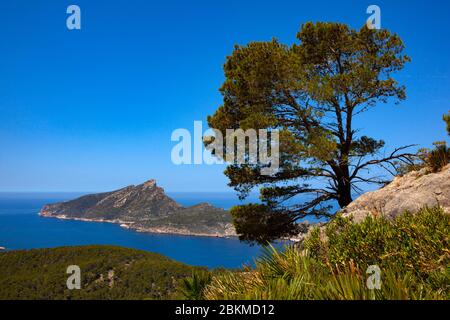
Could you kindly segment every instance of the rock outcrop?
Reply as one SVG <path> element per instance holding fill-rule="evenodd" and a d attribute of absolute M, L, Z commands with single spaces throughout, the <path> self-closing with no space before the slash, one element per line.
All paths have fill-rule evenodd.
<path fill-rule="evenodd" d="M 438 205 L 442 207 L 446 213 L 450 213 L 450 165 L 448 165 L 438 173 L 427 173 L 425 168 L 424 170 L 411 172 L 403 176 L 395 177 L 393 181 L 382 188 L 372 192 L 367 192 L 358 198 L 342 210 L 343 216 L 353 216 L 356 223 L 362 220 L 369 215 L 382 215 L 390 217 L 394 217 L 402 213 L 406 210 L 414 212 L 425 206 L 431 207 Z"/>
<path fill-rule="evenodd" d="M 87 221 L 107 222 L 118 223 L 123 227 L 145 232 L 152 232 L 209 236 L 234 236 L 235 232 L 231 222 L 231 217 L 227 211 L 205 203 L 188 207 L 184 207 L 166 195 L 163 189 L 157 186 L 155 180 L 151 180 L 136 186 L 129 186 L 115 191 L 88 195 L 70 201 L 44 205 L 40 212 L 40 216 Z"/>

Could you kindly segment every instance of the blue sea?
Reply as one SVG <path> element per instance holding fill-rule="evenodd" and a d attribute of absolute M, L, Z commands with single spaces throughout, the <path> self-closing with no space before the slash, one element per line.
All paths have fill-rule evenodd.
<path fill-rule="evenodd" d="M 82 195 L 81 193 L 0 193 L 0 245 L 10 250 L 96 244 L 116 245 L 156 252 L 176 260 L 192 265 L 199 265 L 214 268 L 218 267 L 237 268 L 247 264 L 252 264 L 254 260 L 261 252 L 261 248 L 257 246 L 251 246 L 236 239 L 140 233 L 125 229 L 116 224 L 106 223 L 74 221 L 40 217 L 38 213 L 41 207 L 45 204 L 73 199 Z M 240 203 L 233 193 L 169 193 L 170 196 L 183 205 L 187 206 L 203 202 L 207 202 L 219 207 L 226 209 Z M 249 201 L 256 201 L 251 196 Z"/>

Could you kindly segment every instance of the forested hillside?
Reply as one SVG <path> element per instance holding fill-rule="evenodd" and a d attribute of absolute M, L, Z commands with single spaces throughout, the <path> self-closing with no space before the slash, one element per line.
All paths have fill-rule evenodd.
<path fill-rule="evenodd" d="M 0 253 L 0 299 L 164 299 L 173 298 L 180 278 L 190 276 L 195 268 L 172 260 L 161 255 L 138 250 L 111 246 L 83 246 L 79 247 L 64 247 L 49 249 L 40 249 L 6 252 Z M 69 265 L 78 265 L 81 270 L 81 289 L 68 290 L 66 282 L 69 276 L 66 272 Z"/>

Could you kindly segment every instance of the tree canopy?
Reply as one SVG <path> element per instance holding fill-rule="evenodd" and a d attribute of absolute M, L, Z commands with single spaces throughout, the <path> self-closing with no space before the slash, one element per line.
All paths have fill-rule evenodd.
<path fill-rule="evenodd" d="M 230 163 L 225 172 L 229 179 L 229 185 L 235 188 L 242 199 L 255 187 L 260 187 L 261 204 L 252 204 L 233 207 L 232 213 L 236 230 L 242 240 L 261 243 L 297 234 L 299 230 L 298 220 L 309 215 L 329 216 L 333 214 L 330 203 L 335 200 L 341 208 L 352 202 L 352 193 L 358 190 L 361 183 L 386 183 L 385 178 L 366 175 L 372 166 L 380 166 L 391 171 L 398 161 L 408 161 L 410 155 L 402 152 L 405 147 L 401 147 L 386 155 L 380 154 L 386 142 L 360 134 L 354 127 L 354 117 L 392 98 L 396 102 L 405 99 L 405 88 L 393 78 L 394 73 L 402 69 L 410 59 L 403 53 L 404 45 L 399 36 L 386 30 L 371 30 L 365 26 L 359 30 L 353 30 L 343 23 L 304 23 L 297 35 L 298 43 L 288 46 L 275 39 L 268 42 L 252 42 L 244 46 L 236 45 L 232 54 L 228 56 L 224 66 L 225 80 L 220 90 L 224 102 L 208 120 L 209 126 L 225 133 L 226 129 L 258 129 L 279 130 L 279 169 L 271 175 L 261 175 L 261 169 L 268 164 L 242 164 Z M 223 153 L 227 152 L 225 145 Z"/>

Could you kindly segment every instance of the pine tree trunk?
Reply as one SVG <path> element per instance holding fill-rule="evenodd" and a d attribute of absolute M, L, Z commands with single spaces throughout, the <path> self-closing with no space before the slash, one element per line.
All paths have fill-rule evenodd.
<path fill-rule="evenodd" d="M 352 202 L 351 187 L 351 185 L 347 178 L 342 178 L 338 183 L 338 202 L 340 207 L 342 208 L 346 206 Z"/>

